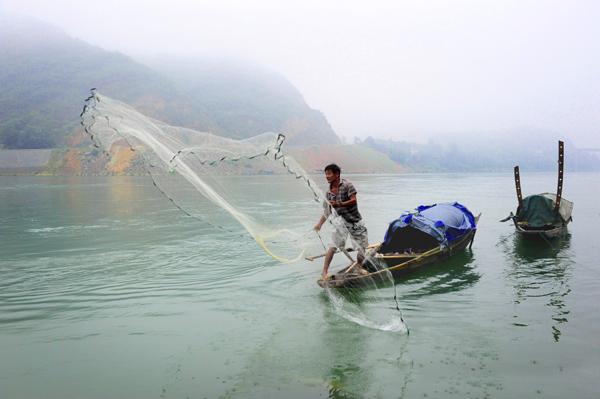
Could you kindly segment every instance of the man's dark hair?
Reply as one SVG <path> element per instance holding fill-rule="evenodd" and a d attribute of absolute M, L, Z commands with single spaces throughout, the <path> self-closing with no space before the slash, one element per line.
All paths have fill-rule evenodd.
<path fill-rule="evenodd" d="M 339 174 L 341 173 L 341 169 L 337 164 L 333 163 L 328 165 L 324 168 L 324 171 L 328 171 L 328 170 L 334 173 L 335 174 Z"/>

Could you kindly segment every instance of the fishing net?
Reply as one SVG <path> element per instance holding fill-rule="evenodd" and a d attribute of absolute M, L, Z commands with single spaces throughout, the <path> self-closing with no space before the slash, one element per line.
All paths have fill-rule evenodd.
<path fill-rule="evenodd" d="M 327 244 L 323 238 L 335 230 L 347 232 L 345 221 L 333 210 L 322 232 L 315 232 L 312 228 L 326 205 L 325 196 L 320 188 L 296 162 L 281 149 L 285 139 L 282 134 L 268 133 L 242 140 L 235 140 L 185 128 L 171 126 L 142 114 L 126 104 L 105 96 L 93 90 L 85 103 L 81 116 L 82 125 L 97 148 L 113 159 L 124 151 L 133 153 L 129 157 L 131 170 L 149 174 L 158 190 L 184 213 L 198 219 L 214 228 L 252 237 L 264 252 L 279 262 L 288 263 L 303 260 L 305 256 L 325 251 Z M 365 316 L 368 299 L 357 302 L 351 298 L 374 298 L 361 292 L 355 296 L 347 291 L 343 296 L 331 289 L 326 289 L 334 307 L 346 318 L 374 328 L 383 325 L 384 329 L 401 330 L 405 327 L 396 318 L 390 322 L 388 309 L 383 310 L 387 315 L 376 317 L 382 321 L 374 321 Z M 374 258 L 366 253 L 372 267 L 380 267 Z M 391 277 L 383 274 L 393 285 Z M 232 219 L 239 222 L 232 227 Z"/>

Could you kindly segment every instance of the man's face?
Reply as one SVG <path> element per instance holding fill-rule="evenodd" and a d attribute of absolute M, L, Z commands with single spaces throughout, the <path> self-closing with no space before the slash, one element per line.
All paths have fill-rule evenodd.
<path fill-rule="evenodd" d="M 330 170 L 326 170 L 325 172 L 325 176 L 328 183 L 330 184 L 334 182 L 338 177 L 339 179 L 339 174 L 335 173 Z"/>

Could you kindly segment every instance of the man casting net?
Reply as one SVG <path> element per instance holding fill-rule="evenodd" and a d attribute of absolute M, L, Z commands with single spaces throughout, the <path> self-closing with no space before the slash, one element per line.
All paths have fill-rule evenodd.
<path fill-rule="evenodd" d="M 313 254 L 327 250 L 326 244 L 310 223 L 315 213 L 309 218 L 299 210 L 314 208 L 317 213 L 323 210 L 322 205 L 331 202 L 298 164 L 281 150 L 285 137 L 279 134 L 267 133 L 243 140 L 235 140 L 185 128 L 171 126 L 143 115 L 128 105 L 92 91 L 81 114 L 82 125 L 96 146 L 109 156 L 124 148 L 135 153 L 133 160 L 148 172 L 158 190 L 182 211 L 218 229 L 230 225 L 229 221 L 234 218 L 267 254 L 278 261 L 286 263 L 298 261 L 308 254 Z M 357 322 L 367 318 L 363 315 L 366 304 L 362 304 L 360 309 L 330 289 L 325 290 L 343 316 Z M 354 241 L 358 235 L 348 231 L 348 223 L 333 206 L 324 228 Z M 364 249 L 366 243 L 353 242 L 353 247 L 360 250 L 361 262 L 366 255 Z M 332 243 L 338 251 L 347 253 L 344 241 Z M 379 324 L 371 320 L 362 324 L 377 328 Z"/>

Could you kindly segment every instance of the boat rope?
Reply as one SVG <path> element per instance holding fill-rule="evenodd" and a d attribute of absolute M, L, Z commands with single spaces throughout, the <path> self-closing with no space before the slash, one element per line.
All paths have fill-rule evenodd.
<path fill-rule="evenodd" d="M 399 305 L 397 292 L 397 288 L 396 284 L 394 280 L 392 280 L 394 289 L 394 299 L 396 306 L 396 308 L 400 315 L 400 319 L 405 326 L 406 326 L 407 334 L 408 335 L 410 334 L 410 330 L 403 317 L 403 315 L 402 310 L 401 310 Z"/>
<path fill-rule="evenodd" d="M 539 233 L 538 235 L 553 249 L 557 249 L 548 239 L 543 233 Z"/>
<path fill-rule="evenodd" d="M 321 236 L 319 231 L 315 230 L 314 230 L 317 235 L 324 250 L 325 251 L 327 251 L 327 249 Z"/>

